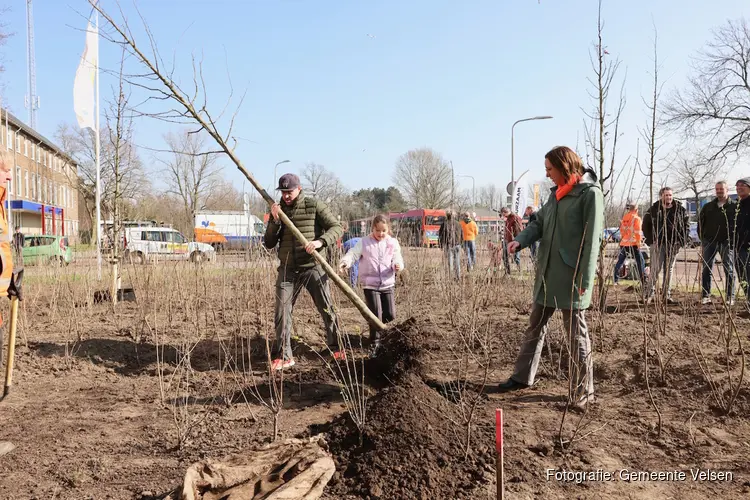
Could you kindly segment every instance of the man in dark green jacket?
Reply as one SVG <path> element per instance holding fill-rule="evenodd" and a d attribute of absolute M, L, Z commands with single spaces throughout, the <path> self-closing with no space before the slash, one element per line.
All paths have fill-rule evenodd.
<path fill-rule="evenodd" d="M 265 233 L 264 244 L 270 250 L 278 245 L 278 256 L 280 263 L 276 285 L 275 322 L 277 341 L 277 354 L 272 365 L 273 370 L 281 370 L 295 365 L 291 347 L 293 306 L 303 288 L 307 289 L 324 321 L 326 330 L 326 342 L 335 359 L 345 359 L 345 354 L 340 345 L 339 327 L 332 303 L 327 275 L 314 259 L 311 253 L 324 249 L 335 248 L 336 242 L 343 234 L 343 229 L 326 204 L 303 194 L 299 178 L 293 174 L 285 174 L 279 180 L 278 190 L 282 193 L 282 204 L 276 203 L 271 208 L 271 216 Z M 308 240 L 308 244 L 304 247 L 279 220 L 279 211 L 284 213 Z"/>
<path fill-rule="evenodd" d="M 728 197 L 728 185 L 724 180 L 715 184 L 716 197 L 701 208 L 698 220 L 698 233 L 702 247 L 702 304 L 708 304 L 712 303 L 711 294 L 712 272 L 716 254 L 720 253 L 724 270 L 725 288 L 725 299 L 731 306 L 734 302 L 734 271 L 733 267 L 734 257 L 733 248 L 730 242 L 733 240 L 736 208 L 736 202 Z"/>

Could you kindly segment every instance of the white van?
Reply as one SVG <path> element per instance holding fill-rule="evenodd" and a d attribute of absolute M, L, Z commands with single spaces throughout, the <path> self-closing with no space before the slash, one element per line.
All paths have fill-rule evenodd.
<path fill-rule="evenodd" d="M 154 227 L 133 227 L 125 229 L 125 261 L 140 264 L 162 260 L 187 260 L 198 263 L 215 259 L 215 249 L 208 244 L 188 241 L 180 232 L 172 228 Z"/>

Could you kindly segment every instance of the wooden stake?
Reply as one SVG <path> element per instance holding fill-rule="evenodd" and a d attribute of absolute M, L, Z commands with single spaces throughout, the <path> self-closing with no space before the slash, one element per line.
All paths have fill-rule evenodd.
<path fill-rule="evenodd" d="M 496 432 L 497 470 L 497 500 L 503 500 L 504 496 L 504 463 L 503 440 L 503 418 L 502 409 L 496 409 Z"/>
<path fill-rule="evenodd" d="M 111 298 L 113 305 L 116 305 L 118 301 L 117 293 L 119 289 L 119 268 L 117 258 L 113 262 L 112 273 L 111 294 Z"/>
<path fill-rule="evenodd" d="M 14 355 L 16 336 L 18 312 L 18 297 L 12 297 L 11 302 L 8 341 L 8 347 L 6 365 L 5 381 L 3 395 L 3 399 L 9 394 L 12 384 L 12 374 L 14 362 Z"/>

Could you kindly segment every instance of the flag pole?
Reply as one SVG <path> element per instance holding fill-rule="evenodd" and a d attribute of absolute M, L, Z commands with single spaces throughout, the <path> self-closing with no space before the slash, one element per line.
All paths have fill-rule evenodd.
<path fill-rule="evenodd" d="M 96 209 L 96 241 L 97 263 L 97 279 L 102 280 L 102 262 L 101 239 L 101 176 L 100 153 L 100 130 L 99 79 L 98 32 L 99 14 L 97 10 L 96 15 L 96 22 L 97 52 L 95 72 L 95 102 L 96 100 L 95 139 L 96 171 L 96 195 L 95 199 Z"/>

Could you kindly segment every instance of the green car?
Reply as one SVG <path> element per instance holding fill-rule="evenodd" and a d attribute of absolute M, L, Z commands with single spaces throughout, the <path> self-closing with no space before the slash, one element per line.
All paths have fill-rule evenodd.
<path fill-rule="evenodd" d="M 68 238 L 63 236 L 41 235 L 25 236 L 23 252 L 24 265 L 44 264 L 45 263 L 60 265 L 68 265 L 72 260 L 72 250 L 68 243 Z"/>

